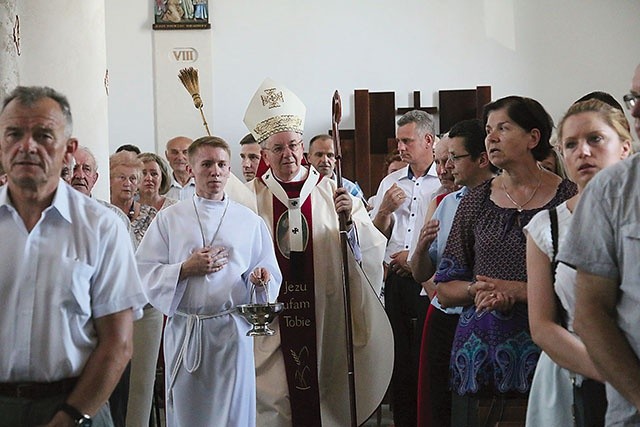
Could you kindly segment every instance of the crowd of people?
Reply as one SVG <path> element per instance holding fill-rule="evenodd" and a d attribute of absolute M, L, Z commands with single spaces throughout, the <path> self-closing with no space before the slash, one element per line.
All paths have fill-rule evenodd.
<path fill-rule="evenodd" d="M 364 424 L 388 394 L 395 427 L 566 426 L 640 426 L 640 346 L 638 300 L 640 230 L 637 225 L 640 171 L 625 107 L 635 119 L 635 131 L 640 137 L 640 64 L 621 106 L 610 93 L 591 92 L 570 105 L 557 127 L 541 103 L 529 97 L 506 96 L 484 106 L 482 119 L 462 120 L 438 138 L 433 116 L 417 109 L 403 114 L 397 122 L 397 150 L 385 159 L 383 180 L 369 199 L 354 180 L 336 180 L 334 139 L 325 133 L 303 141 L 305 104 L 287 88 L 267 78 L 257 90 L 243 118 L 249 132 L 239 143 L 243 183 L 231 171 L 232 149 L 219 136 L 170 138 L 163 157 L 126 144 L 109 157 L 110 199 L 104 202 L 91 193 L 99 177 L 97 158 L 73 136 L 71 107 L 65 96 L 48 87 L 18 87 L 3 100 L 0 112 L 0 229 L 11 246 L 0 267 L 0 293 L 4 306 L 0 356 L 0 426 L 149 426 L 159 370 L 165 377 L 160 386 L 166 426 L 200 425 L 249 427 L 343 426 Z M 251 326 L 238 312 L 238 305 L 276 301 L 285 307 L 272 325 L 275 336 L 248 337 Z"/>

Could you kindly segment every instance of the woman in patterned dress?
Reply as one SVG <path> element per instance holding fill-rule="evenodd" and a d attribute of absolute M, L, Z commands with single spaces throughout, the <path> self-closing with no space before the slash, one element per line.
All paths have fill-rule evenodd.
<path fill-rule="evenodd" d="M 532 341 L 528 326 L 527 303 L 526 240 L 522 229 L 538 211 L 556 206 L 576 193 L 576 187 L 573 183 L 539 167 L 537 162 L 545 158 L 552 148 L 549 140 L 554 123 L 543 107 L 533 99 L 510 95 L 484 107 L 484 121 L 487 133 L 485 142 L 490 162 L 503 171 L 500 175 L 473 189 L 460 203 L 436 278 L 439 299 L 443 306 L 464 306 L 455 334 L 450 367 L 453 394 L 452 427 L 492 425 L 499 421 L 510 421 L 524 424 L 528 393 L 540 350 Z"/>

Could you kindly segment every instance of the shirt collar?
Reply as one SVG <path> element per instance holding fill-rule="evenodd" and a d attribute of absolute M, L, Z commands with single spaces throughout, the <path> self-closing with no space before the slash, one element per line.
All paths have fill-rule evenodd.
<path fill-rule="evenodd" d="M 68 191 L 77 191 L 61 179 L 58 185 L 58 187 L 51 206 L 47 209 L 55 208 L 60 214 L 64 218 L 70 223 L 72 222 L 71 217 L 69 202 Z"/>
<path fill-rule="evenodd" d="M 465 196 L 469 191 L 469 187 L 465 186 L 463 187 L 455 193 L 455 196 L 457 200 L 459 200 Z"/>
<path fill-rule="evenodd" d="M 422 177 L 431 176 L 437 177 L 436 164 L 434 160 L 431 165 L 427 170 L 422 176 Z M 412 180 L 415 176 L 408 164 L 405 168 L 407 169 L 406 174 L 405 176 L 404 173 L 402 177 L 404 180 L 404 178 Z"/>
<path fill-rule="evenodd" d="M 57 210 L 64 219 L 70 223 L 72 222 L 69 203 L 69 196 L 68 198 L 69 191 L 78 191 L 71 187 L 64 181 L 60 179 L 53 199 L 51 205 L 45 209 L 44 214 L 53 209 Z M 9 198 L 8 191 L 8 184 L 5 184 L 0 190 L 0 207 L 5 209 L 9 207 L 15 210 L 15 208 Z"/>
<path fill-rule="evenodd" d="M 191 185 L 195 185 L 195 181 L 194 177 L 190 177 L 189 181 L 183 186 L 176 180 L 173 173 L 171 175 L 171 187 L 184 188 Z"/>

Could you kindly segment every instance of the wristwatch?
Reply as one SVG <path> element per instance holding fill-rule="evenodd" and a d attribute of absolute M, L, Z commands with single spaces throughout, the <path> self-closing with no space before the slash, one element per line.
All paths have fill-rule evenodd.
<path fill-rule="evenodd" d="M 65 402 L 59 405 L 58 410 L 62 411 L 71 417 L 74 422 L 76 426 L 85 427 L 92 427 L 92 420 L 90 416 L 86 414 L 84 414 L 74 407 Z"/>

